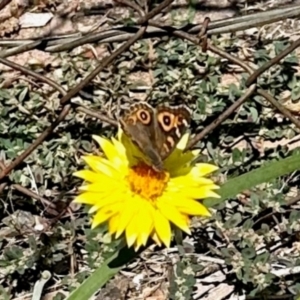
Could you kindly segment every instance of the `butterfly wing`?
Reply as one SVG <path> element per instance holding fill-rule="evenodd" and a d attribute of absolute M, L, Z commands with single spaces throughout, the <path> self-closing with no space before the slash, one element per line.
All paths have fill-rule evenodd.
<path fill-rule="evenodd" d="M 120 125 L 124 132 L 140 150 L 145 156 L 149 158 L 152 165 L 158 170 L 162 170 L 163 166 L 162 160 L 159 153 L 157 148 L 155 147 L 156 131 L 156 127 L 157 125 L 155 115 L 155 111 L 149 104 L 145 103 L 139 103 L 131 106 L 123 115 L 120 120 Z"/>
<path fill-rule="evenodd" d="M 159 130 L 156 133 L 156 147 L 159 151 L 162 160 L 166 159 L 171 153 L 174 149 L 181 138 L 187 130 L 190 124 L 191 120 L 191 111 L 184 105 L 175 106 L 171 107 L 165 105 L 161 105 L 156 108 L 156 115 L 158 127 Z"/>

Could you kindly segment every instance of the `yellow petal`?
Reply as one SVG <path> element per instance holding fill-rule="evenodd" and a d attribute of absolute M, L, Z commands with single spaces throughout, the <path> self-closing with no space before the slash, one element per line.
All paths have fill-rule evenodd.
<path fill-rule="evenodd" d="M 92 226 L 92 228 L 94 228 L 100 224 L 106 221 L 114 215 L 122 211 L 123 205 L 124 204 L 119 202 L 108 206 L 106 206 L 99 210 L 95 215 L 93 219 Z"/>
<path fill-rule="evenodd" d="M 126 154 L 126 150 L 122 144 L 118 141 L 116 139 L 112 138 L 112 142 L 104 138 L 97 136 L 93 136 L 93 137 L 99 144 L 103 150 L 107 158 L 111 163 L 113 165 L 114 169 L 116 169 L 120 172 L 124 172 L 128 166 L 129 163 Z"/>
<path fill-rule="evenodd" d="M 192 199 L 178 197 L 168 198 L 164 197 L 164 201 L 170 205 L 174 205 L 180 212 L 188 215 L 199 216 L 211 216 L 210 212 L 208 210 L 204 205 L 197 201 Z"/>
<path fill-rule="evenodd" d="M 194 175 L 196 177 L 202 177 L 207 175 L 219 169 L 218 168 L 218 167 L 214 165 L 206 163 L 197 163 L 191 171 L 192 175 Z"/>
<path fill-rule="evenodd" d="M 220 198 L 220 196 L 214 192 L 212 190 L 218 186 L 212 185 L 207 185 L 205 186 L 196 187 L 192 187 L 182 188 L 177 190 L 173 189 L 172 192 L 174 195 L 174 197 L 183 198 L 203 199 L 205 198 L 214 197 Z"/>
<path fill-rule="evenodd" d="M 115 182 L 112 180 L 108 180 L 104 181 L 104 179 L 101 183 L 101 184 L 97 182 L 98 183 L 94 183 L 81 186 L 79 188 L 80 191 L 95 192 L 111 192 L 115 190 L 116 189 L 120 189 L 118 188 L 122 187 L 122 183 Z"/>
<path fill-rule="evenodd" d="M 112 142 L 114 145 L 120 157 L 125 158 L 123 159 L 127 159 L 126 154 L 126 150 L 123 144 L 116 139 L 114 138 L 112 138 Z"/>
<path fill-rule="evenodd" d="M 174 189 L 174 190 L 183 188 L 184 187 L 186 188 L 194 186 L 195 187 L 199 186 L 198 187 L 206 185 L 210 185 L 214 183 L 213 182 L 212 180 L 207 178 L 201 177 L 196 178 L 190 175 L 184 175 L 186 176 L 181 176 L 173 178 L 169 181 L 168 186 L 170 189 Z"/>
<path fill-rule="evenodd" d="M 138 237 L 134 244 L 134 249 L 136 253 L 142 245 L 139 240 Z"/>
<path fill-rule="evenodd" d="M 115 169 L 112 163 L 108 160 L 98 156 L 90 155 L 88 156 L 84 156 L 83 159 L 87 164 L 90 168 L 96 172 L 102 173 L 108 176 L 109 177 L 116 177 L 116 178 L 120 177 L 120 173 Z"/>
<path fill-rule="evenodd" d="M 103 180 L 112 180 L 111 178 L 106 176 L 106 175 L 89 170 L 81 170 L 73 173 L 73 176 L 83 179 L 88 182 L 93 182 L 91 183 L 98 182 L 103 182 Z"/>
<path fill-rule="evenodd" d="M 198 187 L 190 187 L 187 189 L 183 189 L 179 192 L 182 194 L 186 195 L 191 198 L 197 199 L 201 199 L 211 197 L 212 193 L 215 194 L 213 191 L 214 189 L 218 189 L 219 187 L 214 184 L 207 184 L 209 185 L 205 185 Z"/>
<path fill-rule="evenodd" d="M 151 236 L 152 239 L 160 248 L 162 244 L 162 242 L 159 238 L 156 232 L 154 230 Z M 168 244 L 167 246 L 166 244 L 166 247 L 170 247 L 168 245 L 170 245 L 170 241 Z M 171 241 L 171 238 L 170 239 Z"/>
<path fill-rule="evenodd" d="M 192 153 L 194 157 L 197 157 L 200 153 L 200 149 L 195 149 L 190 151 L 192 152 Z"/>
<path fill-rule="evenodd" d="M 153 218 L 154 210 L 152 206 L 148 203 L 145 201 L 144 207 L 140 211 L 137 217 L 137 223 L 141 224 L 140 225 L 139 228 L 138 243 L 143 245 L 145 246 L 147 242 L 153 228 L 154 224 Z"/>
<path fill-rule="evenodd" d="M 190 234 L 190 230 L 186 221 L 185 218 L 183 218 L 182 214 L 173 206 L 163 201 L 163 199 L 159 199 L 161 200 L 157 202 L 157 207 L 163 216 L 174 224 L 179 228 L 189 234 Z"/>
<path fill-rule="evenodd" d="M 109 140 L 105 138 L 95 135 L 92 136 L 92 137 L 100 146 L 105 155 L 109 161 L 114 162 L 115 159 L 119 156 L 117 151 L 113 143 Z"/>
<path fill-rule="evenodd" d="M 114 191 L 108 192 L 101 198 L 99 194 L 99 196 L 94 203 L 93 207 L 90 208 L 89 213 L 93 213 L 96 211 L 97 211 L 105 206 L 111 205 L 117 203 L 117 202 L 121 202 L 124 203 L 123 198 L 123 194 L 122 190 L 115 189 Z"/>
<path fill-rule="evenodd" d="M 141 198 L 140 201 L 136 201 L 136 205 L 139 209 L 132 219 L 126 229 L 126 238 L 127 236 L 132 236 L 132 241 L 131 239 L 127 240 L 128 247 L 130 245 L 135 237 L 134 244 L 135 250 L 138 250 L 142 245 L 146 245 L 148 239 L 151 233 L 153 226 L 153 216 L 154 210 L 152 206 L 148 202 Z M 131 233 L 127 231 L 128 229 Z M 136 224 L 135 226 L 132 224 Z"/>
<path fill-rule="evenodd" d="M 139 209 L 139 205 L 136 205 L 135 201 L 137 197 L 133 198 L 129 197 L 125 202 L 124 209 L 121 213 L 120 215 L 119 222 L 118 227 L 117 225 L 116 238 L 117 238 L 123 233 L 130 222 L 137 214 L 137 212 Z M 123 196 L 126 197 L 126 195 Z"/>
<path fill-rule="evenodd" d="M 136 241 L 138 234 L 137 229 L 139 225 L 136 221 L 136 219 L 137 218 L 133 217 L 126 228 L 125 234 L 128 247 L 131 247 Z M 137 245 L 140 246 L 142 245 Z"/>
<path fill-rule="evenodd" d="M 159 210 L 155 210 L 154 217 L 154 223 L 155 233 L 157 234 L 158 240 L 156 240 L 157 245 L 158 244 L 157 241 L 159 240 L 163 242 L 166 247 L 169 247 L 171 242 L 171 229 L 170 224 L 168 220 Z M 154 241 L 156 239 L 155 234 L 153 237 Z"/>
<path fill-rule="evenodd" d="M 118 214 L 117 214 L 111 217 L 108 221 L 108 229 L 110 234 L 112 235 L 116 233 L 120 217 L 120 213 Z"/>
<path fill-rule="evenodd" d="M 109 196 L 111 193 L 107 191 L 102 192 L 104 193 L 95 192 L 97 193 L 91 192 L 85 192 L 78 195 L 73 201 L 77 203 L 81 203 L 91 205 L 99 204 L 103 206 L 104 206 L 111 203 L 116 201 L 120 201 L 122 199 L 118 199 L 115 197 L 109 197 Z"/>

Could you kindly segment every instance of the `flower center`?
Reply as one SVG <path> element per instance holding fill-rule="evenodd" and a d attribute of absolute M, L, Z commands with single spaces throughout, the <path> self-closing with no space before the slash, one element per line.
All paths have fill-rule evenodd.
<path fill-rule="evenodd" d="M 142 197 L 148 200 L 154 200 L 162 194 L 164 190 L 169 179 L 169 173 L 163 171 L 159 173 L 152 168 L 144 163 L 140 163 L 129 170 L 129 173 L 127 178 L 129 182 L 131 190 L 135 193 L 139 194 Z"/>

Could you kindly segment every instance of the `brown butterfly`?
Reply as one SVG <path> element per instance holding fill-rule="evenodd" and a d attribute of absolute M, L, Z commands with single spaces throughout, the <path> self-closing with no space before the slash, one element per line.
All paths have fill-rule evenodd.
<path fill-rule="evenodd" d="M 191 112 L 185 105 L 175 106 L 170 106 L 162 105 L 155 108 L 144 102 L 131 105 L 129 110 L 125 111 L 123 116 L 120 120 L 121 127 L 124 132 L 149 160 L 155 170 L 159 171 L 163 171 L 163 160 L 167 158 L 174 149 L 181 138 L 189 126 L 191 119 Z"/>

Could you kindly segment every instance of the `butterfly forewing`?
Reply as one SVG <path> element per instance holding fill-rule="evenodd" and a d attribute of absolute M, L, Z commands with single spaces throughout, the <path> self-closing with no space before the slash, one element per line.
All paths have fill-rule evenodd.
<path fill-rule="evenodd" d="M 139 103 L 131 106 L 129 110 L 124 113 L 120 120 L 121 127 L 125 133 L 140 150 L 144 155 L 150 159 L 151 164 L 159 170 L 161 170 L 163 166 L 162 160 L 158 150 L 155 146 L 154 142 L 156 138 L 156 129 L 155 110 L 151 106 L 146 103 Z"/>

